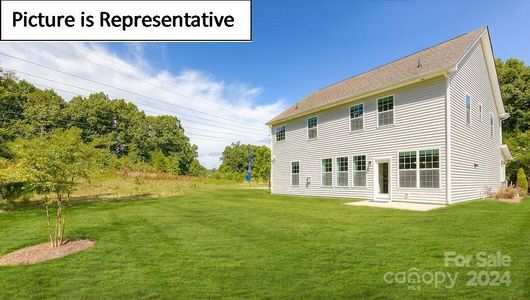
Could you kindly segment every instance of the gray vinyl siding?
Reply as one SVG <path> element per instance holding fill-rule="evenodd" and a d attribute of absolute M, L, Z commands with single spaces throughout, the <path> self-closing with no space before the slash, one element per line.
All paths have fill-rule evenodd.
<path fill-rule="evenodd" d="M 284 194 L 309 195 L 372 199 L 374 194 L 373 180 L 374 166 L 370 166 L 367 172 L 367 187 L 352 187 L 352 155 L 366 155 L 368 160 L 372 160 L 376 157 L 391 156 L 391 187 L 390 192 L 392 201 L 402 201 L 436 203 L 446 203 L 445 192 L 445 109 L 446 81 L 444 77 L 437 77 L 423 82 L 319 112 L 318 117 L 318 138 L 314 140 L 307 140 L 307 115 L 286 123 L 286 139 L 277 143 L 273 137 L 272 193 Z M 433 149 L 439 149 L 440 165 L 440 187 L 435 189 L 412 188 L 404 189 L 398 188 L 398 151 Z M 394 125 L 377 128 L 377 98 L 394 94 Z M 362 131 L 350 132 L 349 106 L 364 102 L 364 127 Z M 349 157 L 349 187 L 336 187 L 336 157 Z M 325 158 L 333 158 L 333 187 L 321 187 L 321 160 Z M 300 187 L 290 187 L 290 161 L 300 161 Z M 306 186 L 306 177 L 311 177 L 311 184 Z M 273 133 L 276 126 L 285 125 L 281 123 L 272 125 Z"/>
<path fill-rule="evenodd" d="M 487 70 L 487 67 L 481 42 L 478 42 L 468 53 L 457 67 L 457 71 L 452 73 L 449 78 L 450 82 L 451 142 L 451 190 L 452 202 L 481 198 L 487 186 L 495 189 L 500 185 L 501 177 L 501 154 L 500 150 L 501 140 L 501 129 Z M 466 125 L 466 118 L 465 97 L 467 93 L 471 96 L 471 125 Z M 494 117 L 494 136 L 490 139 L 490 112 Z M 483 122 L 479 121 L 479 103 L 482 103 Z M 475 169 L 474 164 L 479 164 Z"/>

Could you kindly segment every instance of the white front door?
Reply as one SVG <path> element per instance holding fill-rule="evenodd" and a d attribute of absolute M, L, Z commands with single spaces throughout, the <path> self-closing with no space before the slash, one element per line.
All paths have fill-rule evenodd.
<path fill-rule="evenodd" d="M 374 172 L 374 201 L 391 201 L 391 196 L 390 198 L 391 190 L 391 158 L 381 158 L 375 159 Z"/>

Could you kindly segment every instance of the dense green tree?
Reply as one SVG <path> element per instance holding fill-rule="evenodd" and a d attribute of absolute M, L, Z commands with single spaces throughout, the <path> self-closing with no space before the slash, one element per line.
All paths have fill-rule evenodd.
<path fill-rule="evenodd" d="M 507 111 L 512 116 L 503 122 L 503 130 L 508 133 L 518 132 L 525 132 L 530 130 L 530 66 L 526 66 L 523 61 L 514 58 L 510 58 L 504 62 L 499 59 L 495 60 L 501 92 L 505 107 Z"/>
<path fill-rule="evenodd" d="M 208 174 L 208 170 L 203 166 L 200 163 L 197 159 L 194 159 L 190 166 L 188 174 L 192 176 L 203 177 L 207 175 Z"/>
<path fill-rule="evenodd" d="M 53 247 L 63 244 L 66 221 L 66 207 L 70 199 L 70 195 L 80 179 L 89 177 L 99 169 L 102 159 L 102 152 L 91 145 L 84 143 L 81 138 L 81 131 L 77 129 L 59 130 L 50 135 L 41 135 L 31 139 L 21 138 L 12 143 L 12 147 L 16 160 L 24 169 L 24 179 L 30 183 L 34 191 L 44 195 L 50 242 Z M 55 209 L 55 225 L 53 231 L 50 219 L 50 206 Z M 53 197 L 47 197 L 50 193 Z"/>
<path fill-rule="evenodd" d="M 519 168 L 523 168 L 527 174 L 530 174 L 530 66 L 526 66 L 523 61 L 514 58 L 510 58 L 504 62 L 497 58 L 496 65 L 500 86 L 502 96 L 506 110 L 510 113 L 510 117 L 503 122 L 503 140 L 509 147 L 515 159 L 507 163 L 507 179 L 511 182 L 516 182 Z"/>

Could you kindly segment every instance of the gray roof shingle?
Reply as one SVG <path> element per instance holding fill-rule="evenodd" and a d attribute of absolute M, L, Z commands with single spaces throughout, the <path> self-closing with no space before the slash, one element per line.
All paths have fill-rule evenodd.
<path fill-rule="evenodd" d="M 361 74 L 344 80 L 319 90 L 307 96 L 266 123 L 273 124 L 309 113 L 320 107 L 334 104 L 342 101 L 348 98 L 352 98 L 358 96 L 405 82 L 410 79 L 443 71 L 455 66 L 488 27 L 483 27 L 434 46 L 381 66 Z M 418 63 L 421 63 L 421 67 L 418 67 Z"/>

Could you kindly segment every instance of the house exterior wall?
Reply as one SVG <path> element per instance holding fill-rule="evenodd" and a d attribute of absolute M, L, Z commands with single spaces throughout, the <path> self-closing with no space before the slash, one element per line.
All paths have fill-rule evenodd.
<path fill-rule="evenodd" d="M 449 78 L 450 92 L 450 113 L 451 177 L 451 196 L 452 202 L 456 202 L 481 198 L 487 186 L 496 189 L 501 183 L 501 152 L 500 152 L 502 128 L 494 100 L 493 91 L 491 86 L 483 47 L 491 47 L 487 43 L 478 41 L 464 57 L 459 64 L 456 71 L 450 74 Z M 465 102 L 466 94 L 471 96 L 471 121 L 469 126 L 466 122 L 466 106 Z M 490 138 L 490 114 L 493 114 L 494 126 L 494 135 Z M 482 106 L 482 122 L 480 119 L 479 102 Z"/>
<path fill-rule="evenodd" d="M 306 116 L 287 122 L 272 125 L 272 193 L 373 199 L 374 195 L 374 165 L 368 167 L 366 187 L 352 187 L 352 155 L 365 155 L 368 161 L 378 157 L 391 157 L 391 184 L 390 193 L 392 201 L 401 201 L 435 203 L 445 203 L 446 166 L 445 162 L 446 120 L 445 108 L 446 96 L 446 79 L 441 76 L 392 91 L 318 112 L 318 138 L 314 140 L 307 140 L 307 118 L 313 115 Z M 398 188 L 398 152 L 438 148 L 440 163 L 440 188 Z M 377 98 L 394 94 L 394 125 L 377 128 Z M 364 129 L 360 131 L 350 132 L 349 106 L 364 102 Z M 347 156 L 349 163 L 348 187 L 337 187 L 336 158 Z M 333 158 L 333 187 L 321 187 L 321 160 L 325 158 Z M 300 187 L 291 186 L 291 161 L 299 161 L 300 169 Z M 286 124 L 286 140 L 277 142 L 274 135 L 275 127 Z M 306 185 L 306 177 L 311 177 L 311 184 Z"/>

